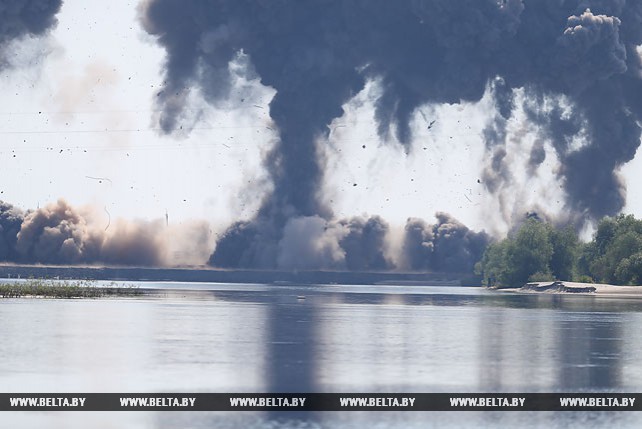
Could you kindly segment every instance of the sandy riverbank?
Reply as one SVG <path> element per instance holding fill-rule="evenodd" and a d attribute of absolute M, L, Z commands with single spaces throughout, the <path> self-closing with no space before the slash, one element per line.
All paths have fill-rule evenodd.
<path fill-rule="evenodd" d="M 638 297 L 642 297 L 642 286 L 621 286 L 606 284 L 598 284 L 561 281 L 555 282 L 532 282 L 528 283 L 521 288 L 498 289 L 501 291 L 527 293 L 553 293 L 576 294 L 588 295 L 611 296 L 626 297 L 624 296 Z"/>

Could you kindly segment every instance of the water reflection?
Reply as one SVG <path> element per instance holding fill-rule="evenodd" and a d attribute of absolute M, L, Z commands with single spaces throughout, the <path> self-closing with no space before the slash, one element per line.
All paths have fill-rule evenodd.
<path fill-rule="evenodd" d="M 264 375 L 266 380 L 267 392 L 316 392 L 315 355 L 315 340 L 317 336 L 318 322 L 316 316 L 316 307 L 302 302 L 293 302 L 292 297 L 276 295 L 267 312 L 267 336 L 265 340 L 268 346 L 266 371 Z"/>
<path fill-rule="evenodd" d="M 270 385 L 280 388 L 286 385 L 292 391 L 329 391 L 357 389 L 375 391 L 416 389 L 501 391 L 506 389 L 544 391 L 577 389 L 588 390 L 622 388 L 623 356 L 622 314 L 609 312 L 617 307 L 627 312 L 640 310 L 640 303 L 629 300 L 600 300 L 593 297 L 518 295 L 480 295 L 350 294 L 332 293 L 317 298 L 317 305 L 278 306 L 273 312 L 271 339 L 275 345 L 272 354 L 276 361 L 288 360 L 288 356 L 296 356 L 296 365 L 283 372 L 283 364 L 277 364 L 272 373 Z M 278 344 L 298 344 L 288 354 Z M 292 317 L 297 320 L 297 325 L 287 326 Z"/>
<path fill-rule="evenodd" d="M 36 391 L 171 391 L 325 392 L 570 391 L 641 390 L 642 370 L 638 363 L 642 353 L 642 342 L 634 329 L 642 323 L 642 304 L 638 300 L 555 295 L 523 295 L 487 292 L 479 289 L 390 287 L 287 287 L 219 285 L 209 290 L 171 292 L 157 299 L 74 301 L 50 300 L 6 300 L 0 309 L 0 323 L 4 328 L 0 345 L 0 386 L 9 390 Z M 127 427 L 162 429 L 177 427 L 288 427 L 422 427 L 428 417 L 438 428 L 456 421 L 466 426 L 494 426 L 499 421 L 522 427 L 523 419 L 505 414 L 468 414 L 472 421 L 435 414 L 349 414 L 236 413 L 135 414 L 136 425 L 127 426 L 125 417 L 114 412 L 103 419 L 90 418 L 92 428 Z M 56 427 L 41 419 L 28 415 L 29 427 Z M 67 427 L 84 427 L 62 421 L 62 414 L 42 414 Z M 548 422 L 547 414 L 537 414 L 531 421 Z M 570 426 L 580 421 L 565 416 Z"/>
<path fill-rule="evenodd" d="M 627 314 L 642 311 L 642 303 L 628 299 L 605 299 L 588 296 L 495 293 L 473 289 L 466 293 L 429 293 L 430 287 L 419 293 L 380 293 L 356 289 L 346 293 L 331 289 L 289 286 L 239 292 L 229 291 L 208 291 L 208 297 L 223 301 L 261 304 L 267 308 L 264 321 L 258 321 L 265 329 L 264 391 L 286 392 L 419 390 L 423 391 L 474 390 L 480 391 L 525 390 L 537 391 L 623 388 L 622 318 Z"/>
<path fill-rule="evenodd" d="M 559 338 L 559 345 L 561 352 L 559 367 L 559 375 L 561 390 L 622 388 L 622 362 L 623 358 L 622 347 L 622 322 L 619 316 L 608 313 L 601 313 L 598 318 L 590 314 L 578 313 L 560 323 Z"/>

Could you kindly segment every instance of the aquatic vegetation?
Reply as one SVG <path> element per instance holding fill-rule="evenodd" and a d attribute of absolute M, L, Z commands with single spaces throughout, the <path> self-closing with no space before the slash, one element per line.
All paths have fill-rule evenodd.
<path fill-rule="evenodd" d="M 141 295 L 142 291 L 138 287 L 131 285 L 127 285 L 119 286 L 115 281 L 105 286 L 99 286 L 96 281 L 84 280 L 64 280 L 42 279 L 29 279 L 21 282 L 4 282 L 0 281 L 0 297 L 5 298 L 33 297 L 54 298 L 94 298 L 111 297 L 134 296 Z"/>

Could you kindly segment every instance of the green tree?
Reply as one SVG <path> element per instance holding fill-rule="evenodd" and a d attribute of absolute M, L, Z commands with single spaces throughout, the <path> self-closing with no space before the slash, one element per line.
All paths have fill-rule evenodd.
<path fill-rule="evenodd" d="M 619 284 L 640 284 L 642 280 L 640 273 L 640 254 L 642 254 L 642 221 L 636 219 L 631 215 L 620 215 L 615 218 L 605 218 L 600 221 L 592 242 L 585 246 L 578 264 L 581 273 L 589 275 L 599 282 Z"/>
<path fill-rule="evenodd" d="M 519 287 L 526 283 L 534 275 L 543 278 L 552 278 L 552 273 L 550 267 L 550 262 L 554 249 L 552 242 L 552 226 L 535 219 L 527 219 L 515 234 L 503 240 L 489 245 L 483 257 L 478 270 L 482 275 L 486 286 L 511 287 Z"/>
<path fill-rule="evenodd" d="M 476 266 L 476 274 L 482 275 L 483 282 L 486 286 L 491 287 L 497 286 L 505 284 L 507 269 L 507 258 L 508 240 L 503 240 L 498 242 L 490 244 L 484 253 L 481 261 Z"/>
<path fill-rule="evenodd" d="M 553 279 L 566 280 L 580 279 L 605 283 L 628 285 L 642 285 L 642 221 L 631 215 L 620 215 L 614 218 L 605 218 L 600 221 L 591 242 L 581 243 L 575 231 L 570 228 L 556 229 L 551 225 L 535 219 L 527 219 L 518 230 L 505 239 L 489 245 L 476 271 L 483 276 L 485 283 L 490 286 L 507 287 L 518 287 L 529 281 L 541 281 Z"/>
<path fill-rule="evenodd" d="M 591 275 L 592 271 L 590 265 L 597 259 L 598 255 L 597 244 L 596 246 L 595 240 L 587 243 L 579 243 L 578 248 L 578 258 L 576 262 L 576 269 L 578 273 L 578 278 L 593 278 Z"/>
<path fill-rule="evenodd" d="M 614 280 L 618 284 L 638 285 L 642 284 L 642 253 L 638 252 L 620 261 L 615 270 Z"/>
<path fill-rule="evenodd" d="M 530 277 L 535 274 L 537 274 L 551 277 L 551 271 L 549 265 L 553 252 L 553 247 L 551 241 L 551 227 L 547 224 L 535 219 L 527 219 L 518 231 L 513 240 L 509 241 L 509 245 L 507 255 L 508 273 L 506 277 L 506 284 L 512 286 L 520 286 L 529 281 Z"/>
<path fill-rule="evenodd" d="M 558 230 L 551 228 L 551 242 L 553 249 L 550 265 L 550 269 L 555 279 L 571 281 L 576 275 L 576 268 L 580 250 L 579 239 L 575 231 L 569 227 Z"/>

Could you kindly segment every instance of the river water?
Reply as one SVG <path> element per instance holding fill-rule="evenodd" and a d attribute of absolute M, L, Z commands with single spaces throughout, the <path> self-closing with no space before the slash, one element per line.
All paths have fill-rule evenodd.
<path fill-rule="evenodd" d="M 486 392 L 642 392 L 642 300 L 553 294 L 514 294 L 459 287 L 362 286 L 327 285 L 321 286 L 158 283 L 137 283 L 143 287 L 163 289 L 157 297 L 68 300 L 46 299 L 8 299 L 0 301 L 0 391 L 5 392 Z M 582 427 L 642 427 L 640 413 L 516 412 L 333 412 L 304 414 L 237 412 L 7 412 L 0 414 L 0 428 L 120 428 L 155 429 L 186 428 L 307 428 Z"/>

